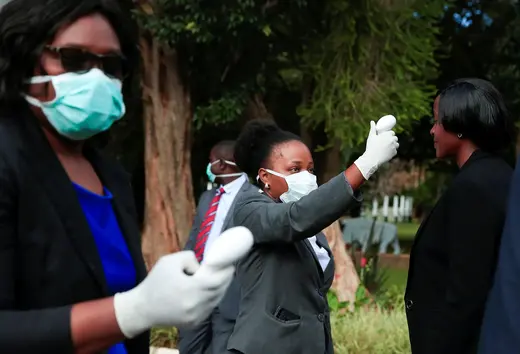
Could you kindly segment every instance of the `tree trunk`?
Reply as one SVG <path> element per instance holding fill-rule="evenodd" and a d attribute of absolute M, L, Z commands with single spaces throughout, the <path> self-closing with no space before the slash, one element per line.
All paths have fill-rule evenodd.
<path fill-rule="evenodd" d="M 347 301 L 354 304 L 356 292 L 360 284 L 360 280 L 355 268 L 355 266 L 350 256 L 347 252 L 338 220 L 324 230 L 323 230 L 335 259 L 335 275 L 332 287 L 336 292 L 339 301 Z"/>
<path fill-rule="evenodd" d="M 192 113 L 189 92 L 183 83 L 179 73 L 178 59 L 176 51 L 159 44 L 154 38 L 143 36 L 141 40 L 141 51 L 143 59 L 143 71 L 142 76 L 145 134 L 145 187 L 146 201 L 143 238 L 143 253 L 148 267 L 152 267 L 160 256 L 179 250 L 188 236 L 194 213 L 194 203 L 191 172 L 190 166 Z"/>
<path fill-rule="evenodd" d="M 338 175 L 340 172 L 346 168 L 343 164 L 341 153 L 341 145 L 339 141 L 335 140 L 332 146 L 325 151 L 324 150 L 325 158 L 325 165 L 321 172 L 321 176 L 318 177 L 318 180 L 323 181 L 327 181 Z"/>
<path fill-rule="evenodd" d="M 274 119 L 272 115 L 268 110 L 264 102 L 262 94 L 258 93 L 254 93 L 249 97 L 243 116 L 243 122 L 244 124 L 251 120 L 258 119 L 267 119 L 272 120 Z"/>

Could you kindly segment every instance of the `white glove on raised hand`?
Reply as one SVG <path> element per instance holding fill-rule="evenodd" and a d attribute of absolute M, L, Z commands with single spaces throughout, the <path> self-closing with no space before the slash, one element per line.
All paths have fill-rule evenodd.
<path fill-rule="evenodd" d="M 354 162 L 365 179 L 368 180 L 377 170 L 382 164 L 389 161 L 397 154 L 397 150 L 399 146 L 398 139 L 395 135 L 395 132 L 391 130 L 377 133 L 376 124 L 373 120 L 370 123 L 370 131 L 367 139 L 365 152 Z"/>

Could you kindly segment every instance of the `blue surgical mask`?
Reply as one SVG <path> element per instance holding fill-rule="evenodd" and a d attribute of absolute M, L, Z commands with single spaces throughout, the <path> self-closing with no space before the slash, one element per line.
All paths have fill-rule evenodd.
<path fill-rule="evenodd" d="M 214 174 L 211 169 L 212 165 L 216 164 L 217 163 L 221 160 L 215 160 L 215 161 L 208 163 L 206 171 L 206 173 L 210 182 L 214 183 L 217 177 L 237 177 L 242 175 L 243 173 L 240 172 L 238 173 L 227 174 L 217 175 Z M 222 160 L 225 163 L 230 165 L 237 166 L 234 162 L 226 160 Z"/>
<path fill-rule="evenodd" d="M 72 140 L 84 140 L 109 129 L 115 121 L 119 120 L 126 113 L 121 90 L 122 85 L 120 80 L 109 78 L 100 70 L 95 68 L 85 73 L 66 73 L 54 76 L 34 76 L 27 82 L 33 84 L 51 82 L 55 92 L 55 99 L 47 102 L 42 102 L 33 97 L 25 95 L 25 99 L 31 104 L 42 109 L 49 122 L 59 134 Z"/>

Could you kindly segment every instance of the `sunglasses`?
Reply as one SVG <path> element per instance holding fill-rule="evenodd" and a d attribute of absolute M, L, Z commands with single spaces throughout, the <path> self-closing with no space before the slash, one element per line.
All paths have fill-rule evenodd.
<path fill-rule="evenodd" d="M 119 79 L 124 79 L 129 74 L 126 65 L 126 58 L 120 54 L 109 54 L 105 55 L 95 54 L 80 48 L 68 47 L 60 47 L 46 46 L 45 49 L 59 58 L 65 71 L 79 73 L 88 71 L 94 68 L 98 68 L 104 72 L 108 76 Z"/>

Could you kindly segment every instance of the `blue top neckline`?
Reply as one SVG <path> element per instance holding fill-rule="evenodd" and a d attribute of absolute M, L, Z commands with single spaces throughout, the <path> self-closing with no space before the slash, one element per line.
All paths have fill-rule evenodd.
<path fill-rule="evenodd" d="M 103 195 L 97 194 L 74 182 L 72 182 L 73 186 L 75 187 L 78 192 L 82 193 L 82 194 L 91 198 L 93 197 L 97 198 L 106 199 L 108 200 L 113 199 L 113 196 L 109 190 L 104 186 L 103 187 Z"/>

